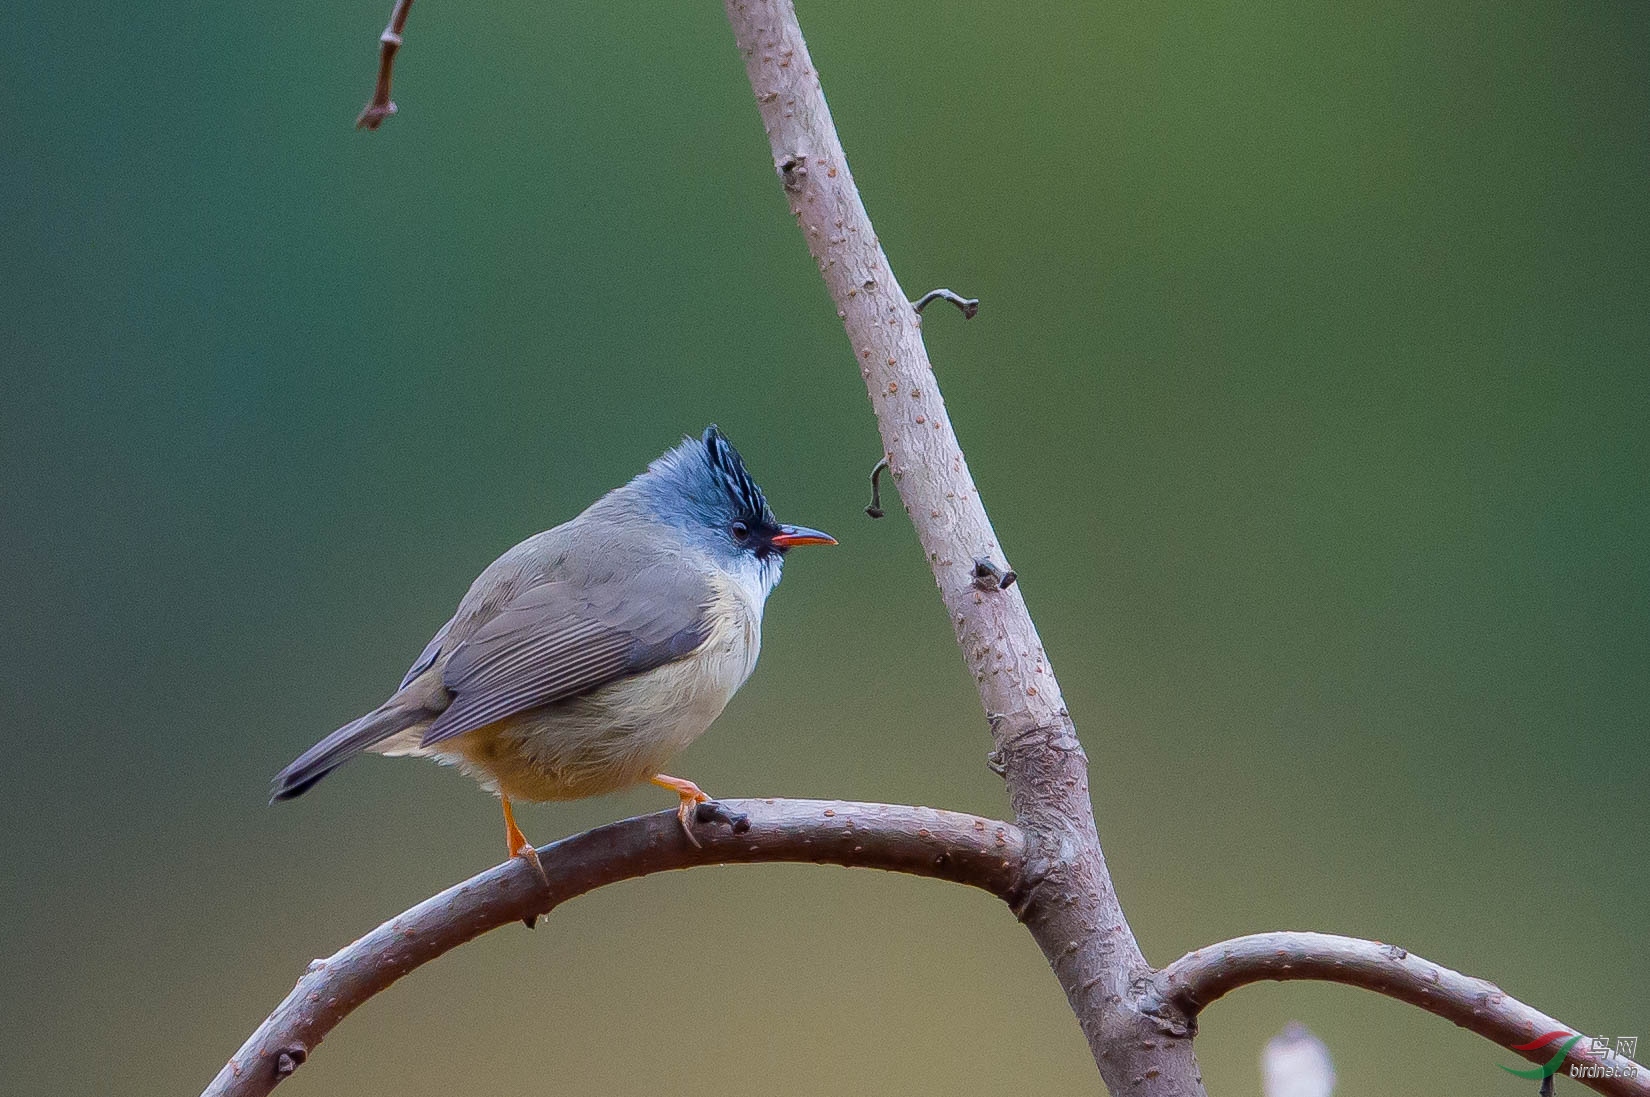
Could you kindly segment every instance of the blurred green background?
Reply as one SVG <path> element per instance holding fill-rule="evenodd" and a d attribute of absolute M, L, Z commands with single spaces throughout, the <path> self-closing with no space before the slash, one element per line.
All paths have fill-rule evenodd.
<path fill-rule="evenodd" d="M 843 546 L 797 558 L 770 608 L 760 672 L 677 770 L 719 793 L 886 799 L 1003 813 L 983 719 L 908 525 L 861 514 L 878 439 L 845 339 L 787 213 L 719 4 L 417 4 L 397 78 L 398 115 L 378 134 L 354 132 L 389 1 L 124 4 L 23 0 L 0 33 L 0 613 L 6 760 L 0 778 L 0 1060 L 9 1093 L 195 1093 L 312 959 L 502 854 L 496 805 L 434 765 L 364 759 L 290 806 L 266 807 L 267 778 L 312 740 L 383 698 L 482 565 L 522 536 L 562 520 L 712 419 L 736 440 L 782 516 L 832 529 Z M 907 290 L 947 285 L 985 299 L 977 320 L 931 311 L 926 331 L 954 418 L 1087 743 L 1102 834 L 1126 909 L 1152 961 L 1243 931 L 1306 927 L 1378 937 L 1491 979 L 1590 1033 L 1650 1035 L 1645 717 L 1650 697 L 1650 9 L 1641 2 L 1188 3 L 1148 5 L 804 3 L 801 16 L 871 212 Z M 702 869 L 613 887 L 565 907 L 535 932 L 502 930 L 418 972 L 347 1020 L 293 1081 L 290 1093 L 1082 1093 L 1098 1087 L 1088 1053 L 1040 954 L 1000 904 L 957 887 L 833 868 Z M 1213 1093 L 1256 1094 L 1262 1042 L 1297 1017 L 1333 1048 L 1346 1093 L 1525 1094 L 1494 1047 L 1420 1011 L 1338 987 L 1250 988 L 1210 1010 L 1197 1048 Z M 537 841 L 666 804 L 654 790 L 522 812 Z"/>

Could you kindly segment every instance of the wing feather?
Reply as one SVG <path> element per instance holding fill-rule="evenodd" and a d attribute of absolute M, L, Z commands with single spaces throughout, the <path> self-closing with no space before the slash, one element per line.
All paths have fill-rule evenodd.
<path fill-rule="evenodd" d="M 447 621 L 437 632 L 405 675 L 399 688 L 404 689 L 424 672 L 432 666 L 438 657 L 449 632 L 456 618 Z"/>
<path fill-rule="evenodd" d="M 424 747 L 461 735 L 522 711 L 584 693 L 623 678 L 650 670 L 699 648 L 710 633 L 706 613 L 710 600 L 710 585 L 676 566 L 653 568 L 597 584 L 547 580 L 521 591 L 471 636 L 455 646 L 442 669 L 443 683 L 454 699 L 422 739 Z"/>

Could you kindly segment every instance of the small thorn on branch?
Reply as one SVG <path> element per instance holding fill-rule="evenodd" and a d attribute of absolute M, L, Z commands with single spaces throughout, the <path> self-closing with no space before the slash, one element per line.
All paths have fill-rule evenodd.
<path fill-rule="evenodd" d="M 744 813 L 731 811 L 719 802 L 713 800 L 700 803 L 695 806 L 695 822 L 700 823 L 722 822 L 729 825 L 733 833 L 740 834 L 748 832 L 750 828 L 749 816 Z"/>
<path fill-rule="evenodd" d="M 397 112 L 397 107 L 390 97 L 395 54 L 403 42 L 403 32 L 412 0 L 395 0 L 389 23 L 380 37 L 380 63 L 376 86 L 372 99 L 358 117 L 355 127 L 375 131 L 385 119 Z"/>
<path fill-rule="evenodd" d="M 292 1044 L 280 1049 L 277 1056 L 275 1068 L 275 1075 L 277 1080 L 283 1080 L 291 1075 L 306 1061 L 308 1052 L 304 1045 Z"/>
<path fill-rule="evenodd" d="M 1012 570 L 1001 569 L 987 557 L 982 556 L 975 559 L 973 573 L 974 585 L 983 590 L 1006 590 L 1017 581 L 1017 573 Z"/>
<path fill-rule="evenodd" d="M 946 288 L 940 288 L 928 292 L 912 304 L 913 310 L 920 315 L 928 304 L 937 299 L 947 301 L 957 306 L 962 313 L 965 320 L 971 319 L 977 314 L 980 303 L 979 299 L 965 298 Z"/>
<path fill-rule="evenodd" d="M 874 467 L 870 476 L 872 495 L 871 503 L 865 507 L 865 513 L 874 520 L 884 517 L 885 513 L 880 504 L 879 483 L 880 474 L 884 471 L 889 469 L 889 460 L 885 455 Z"/>
<path fill-rule="evenodd" d="M 808 172 L 805 156 L 794 154 L 787 157 L 777 165 L 784 186 L 787 191 L 796 192 L 801 190 Z"/>

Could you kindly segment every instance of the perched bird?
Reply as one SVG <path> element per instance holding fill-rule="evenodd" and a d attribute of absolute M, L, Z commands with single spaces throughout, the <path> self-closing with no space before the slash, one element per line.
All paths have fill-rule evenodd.
<path fill-rule="evenodd" d="M 733 446 L 714 425 L 656 459 L 644 473 L 604 496 L 572 520 L 520 542 L 485 569 L 385 703 L 318 742 L 275 776 L 272 802 L 294 798 L 361 751 L 429 757 L 463 768 L 501 798 L 509 851 L 544 869 L 514 821 L 511 800 L 566 800 L 599 795 L 647 780 L 678 794 L 681 821 L 691 841 L 690 811 L 709 798 L 693 782 L 662 774 L 666 762 L 706 730 L 755 668 L 764 602 L 780 578 L 785 553 L 794 546 L 837 543 L 823 531 L 779 524 Z"/>

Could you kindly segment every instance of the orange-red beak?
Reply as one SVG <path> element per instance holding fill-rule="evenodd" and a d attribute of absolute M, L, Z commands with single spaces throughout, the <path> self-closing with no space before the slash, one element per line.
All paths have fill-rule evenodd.
<path fill-rule="evenodd" d="M 834 545 L 838 543 L 834 538 L 824 532 L 806 527 L 784 525 L 771 537 L 770 542 L 774 547 L 783 548 L 805 545 Z"/>

